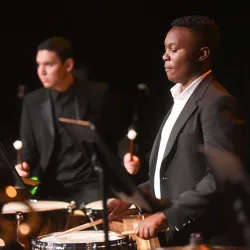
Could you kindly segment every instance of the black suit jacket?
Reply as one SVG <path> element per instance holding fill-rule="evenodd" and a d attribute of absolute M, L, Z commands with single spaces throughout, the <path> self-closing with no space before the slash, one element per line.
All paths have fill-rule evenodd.
<path fill-rule="evenodd" d="M 209 74 L 198 86 L 190 97 L 178 118 L 171 132 L 165 151 L 161 166 L 160 174 L 161 178 L 161 190 L 162 198 L 171 201 L 171 205 L 163 211 L 167 217 L 170 228 L 170 233 L 168 233 L 168 245 L 181 245 L 188 244 L 191 232 L 202 232 L 205 239 L 211 239 L 216 236 L 225 233 L 224 222 L 221 216 L 222 200 L 219 196 L 219 188 L 211 167 L 206 158 L 200 150 L 200 147 L 209 146 L 231 151 L 238 156 L 243 152 L 242 133 L 242 115 L 240 107 L 238 103 L 215 79 L 213 75 Z M 162 129 L 170 113 L 170 110 L 163 122 L 156 138 L 151 152 L 149 170 L 150 177 L 148 182 L 141 185 L 143 188 L 149 187 L 154 194 L 154 177 L 157 157 Z M 228 222 L 232 220 L 227 218 Z M 225 210 L 224 215 L 228 212 Z"/>
<path fill-rule="evenodd" d="M 42 177 L 48 166 L 54 145 L 55 139 L 55 127 L 52 110 L 52 104 L 50 96 L 50 89 L 41 88 L 31 93 L 27 94 L 23 102 L 20 132 L 23 145 L 22 151 L 24 160 L 30 164 L 31 168 L 31 175 L 34 175 Z M 76 88 L 76 95 L 79 119 L 90 121 L 95 124 L 100 134 L 110 146 L 113 150 L 118 136 L 119 126 L 116 124 L 119 122 L 118 113 L 115 111 L 117 107 L 113 102 L 114 100 L 110 94 L 109 87 L 106 83 L 94 82 L 79 82 L 78 80 Z"/>

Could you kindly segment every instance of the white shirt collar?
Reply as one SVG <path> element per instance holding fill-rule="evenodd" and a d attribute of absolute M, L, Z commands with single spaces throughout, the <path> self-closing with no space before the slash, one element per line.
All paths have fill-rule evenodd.
<path fill-rule="evenodd" d="M 175 84 L 170 90 L 171 93 L 174 100 L 187 100 L 191 95 L 200 82 L 210 73 L 211 73 L 212 70 L 209 70 L 196 79 L 183 91 L 182 90 L 183 85 L 180 83 Z"/>

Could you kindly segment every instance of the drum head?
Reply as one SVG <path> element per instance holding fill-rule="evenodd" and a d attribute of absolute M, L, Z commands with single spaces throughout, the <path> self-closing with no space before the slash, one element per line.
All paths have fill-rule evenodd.
<path fill-rule="evenodd" d="M 99 210 L 103 210 L 103 201 L 101 200 L 97 200 L 99 201 L 92 202 L 86 205 L 85 207 L 88 209 Z M 107 199 L 107 205 L 110 201 L 114 200 L 114 198 L 111 198 Z M 130 205 L 132 206 L 128 209 L 135 209 L 135 206 L 134 205 Z"/>
<path fill-rule="evenodd" d="M 19 202 L 11 202 L 4 204 L 3 208 L 2 209 L 2 214 L 15 214 L 16 212 L 20 212 L 24 213 L 33 212 L 30 210 L 32 209 L 36 212 L 50 211 L 55 210 L 66 209 L 69 207 L 70 203 L 59 201 L 45 201 L 29 200 L 31 201 Z"/>
<path fill-rule="evenodd" d="M 101 200 L 97 200 L 99 201 L 95 201 L 90 203 L 85 206 L 87 209 L 99 210 L 103 210 L 103 201 Z M 107 204 L 111 201 L 115 199 L 111 198 L 109 199 L 107 199 Z"/>
<path fill-rule="evenodd" d="M 40 241 L 50 243 L 48 242 L 59 243 L 87 243 L 100 242 L 104 242 L 105 240 L 105 235 L 103 230 L 85 230 L 87 231 L 82 231 L 74 232 L 62 235 L 56 237 L 52 235 L 50 236 L 41 236 L 37 239 Z M 111 241 L 115 241 L 120 239 L 124 239 L 125 237 L 118 234 L 110 231 L 109 234 L 109 240 Z"/>

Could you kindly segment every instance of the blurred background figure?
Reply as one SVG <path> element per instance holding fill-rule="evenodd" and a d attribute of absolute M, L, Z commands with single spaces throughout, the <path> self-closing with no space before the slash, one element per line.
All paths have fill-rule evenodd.
<path fill-rule="evenodd" d="M 24 98 L 28 90 L 28 89 L 27 85 L 23 84 L 19 84 L 21 85 L 18 85 L 17 94 L 17 98 L 22 101 Z"/>

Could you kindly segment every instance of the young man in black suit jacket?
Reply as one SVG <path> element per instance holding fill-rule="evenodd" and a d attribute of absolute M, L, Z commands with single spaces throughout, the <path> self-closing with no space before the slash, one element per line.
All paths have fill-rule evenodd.
<path fill-rule="evenodd" d="M 210 146 L 229 151 L 241 158 L 243 142 L 242 131 L 242 112 L 239 104 L 235 98 L 228 93 L 216 79 L 212 70 L 212 63 L 215 57 L 219 44 L 219 27 L 214 21 L 202 16 L 187 16 L 179 18 L 172 22 L 172 27 L 167 34 L 164 42 L 165 50 L 163 57 L 165 71 L 169 80 L 176 84 L 171 90 L 174 103 L 164 120 L 156 138 L 152 149 L 149 164 L 149 181 L 140 185 L 142 189 L 149 191 L 159 199 L 169 200 L 169 206 L 162 210 L 148 217 L 138 225 L 135 231 L 138 236 L 147 239 L 154 236 L 158 230 L 164 228 L 169 230 L 166 234 L 167 246 L 176 245 L 178 246 L 188 244 L 191 233 L 201 233 L 206 241 L 212 244 L 233 245 L 244 243 L 238 241 L 239 231 L 235 230 L 229 237 L 228 229 L 235 229 L 233 222 L 229 217 L 225 219 L 225 215 L 230 212 L 230 208 L 224 210 L 217 182 L 210 165 L 200 148 Z M 129 206 L 118 199 L 109 204 L 110 219 L 114 219 Z M 124 164 L 130 173 L 134 175 L 139 167 L 139 158 L 134 155 L 131 161 L 129 152 L 124 158 Z"/>
<path fill-rule="evenodd" d="M 74 67 L 74 63 L 71 43 L 63 37 L 54 37 L 45 41 L 38 46 L 36 59 L 37 63 L 37 72 L 43 87 L 26 95 L 23 101 L 23 107 L 22 111 L 20 133 L 23 146 L 22 149 L 23 160 L 22 164 L 17 164 L 16 168 L 19 174 L 24 177 L 38 176 L 41 183 L 37 191 L 36 198 L 43 199 L 73 201 L 78 205 L 84 202 L 85 204 L 102 199 L 98 176 L 94 169 L 91 159 L 93 152 L 90 147 L 86 142 L 82 142 L 85 152 L 81 152 L 74 142 L 68 135 L 58 120 L 59 117 L 81 120 L 86 120 L 92 122 L 97 128 L 99 133 L 111 149 L 115 151 L 116 140 L 118 140 L 119 121 L 118 114 L 112 111 L 118 106 L 114 103 L 107 84 L 98 82 L 81 81 L 75 78 L 72 72 Z"/>

